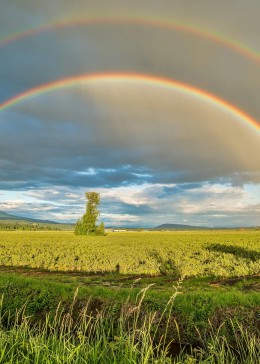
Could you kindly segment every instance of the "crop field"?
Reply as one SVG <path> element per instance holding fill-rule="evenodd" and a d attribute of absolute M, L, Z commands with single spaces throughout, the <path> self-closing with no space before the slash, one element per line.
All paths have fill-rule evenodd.
<path fill-rule="evenodd" d="M 0 354 L 4 362 L 17 363 L 29 363 L 28 358 L 35 362 L 62 363 L 65 357 L 72 363 L 172 363 L 257 363 L 259 355 L 260 299 L 259 293 L 260 249 L 260 235 L 258 230 L 206 231 L 174 232 L 136 232 L 110 233 L 106 236 L 75 236 L 72 231 L 0 231 L 0 299 Z M 43 319 L 44 325 L 39 332 L 37 324 Z M 12 326 L 12 320 L 21 324 Z"/>
<path fill-rule="evenodd" d="M 232 277 L 258 274 L 260 270 L 260 231 L 246 231 L 213 231 L 179 232 L 140 232 L 110 233 L 106 236 L 96 237 L 88 237 L 76 236 L 70 231 L 38 231 L 34 232 L 28 231 L 0 231 L 0 266 L 27 267 L 55 271 L 79 271 L 93 273 L 110 273 L 150 275 L 174 275 L 180 277 L 199 277 L 203 276 Z"/>

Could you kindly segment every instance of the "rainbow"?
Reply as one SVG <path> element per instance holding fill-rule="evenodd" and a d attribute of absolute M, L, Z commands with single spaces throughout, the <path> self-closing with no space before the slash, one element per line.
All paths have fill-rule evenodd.
<path fill-rule="evenodd" d="M 35 28 L 10 34 L 0 39 L 0 48 L 11 43 L 46 32 L 65 28 L 66 27 L 83 26 L 99 24 L 119 24 L 142 25 L 178 31 L 190 34 L 190 35 L 200 37 L 228 48 L 239 53 L 255 62 L 260 62 L 260 52 L 252 48 L 250 48 L 232 39 L 230 39 L 219 34 L 192 26 L 184 23 L 176 23 L 166 20 L 160 20 L 152 18 L 122 17 L 119 18 L 115 17 L 98 17 L 91 19 L 85 19 L 79 18 L 61 21 L 48 24 Z"/>
<path fill-rule="evenodd" d="M 79 85 L 82 84 L 89 84 L 99 82 L 111 81 L 116 82 L 120 81 L 127 82 L 142 82 L 154 86 L 168 88 L 190 95 L 192 97 L 197 97 L 208 103 L 212 103 L 213 105 L 223 109 L 226 112 L 240 119 L 244 123 L 254 129 L 258 133 L 260 133 L 260 125 L 251 117 L 237 107 L 218 97 L 205 91 L 190 85 L 185 84 L 178 81 L 143 74 L 127 73 L 99 73 L 95 74 L 87 74 L 70 77 L 58 80 L 32 88 L 11 98 L 0 104 L 0 113 L 7 109 L 33 97 L 57 90 Z"/>

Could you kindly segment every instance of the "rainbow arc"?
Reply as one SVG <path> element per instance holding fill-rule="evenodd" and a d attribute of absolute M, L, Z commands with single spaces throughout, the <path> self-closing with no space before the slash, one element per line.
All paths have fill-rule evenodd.
<path fill-rule="evenodd" d="M 251 61 L 260 62 L 260 52 L 241 43 L 235 40 L 214 32 L 196 27 L 190 24 L 173 22 L 165 19 L 163 20 L 155 18 L 122 17 L 95 17 L 93 18 L 80 18 L 68 19 L 46 24 L 36 28 L 16 32 L 5 36 L 0 39 L 0 47 L 10 44 L 14 42 L 38 35 L 45 32 L 53 31 L 69 27 L 82 26 L 88 26 L 98 24 L 117 24 L 140 25 L 148 26 L 171 30 L 182 32 L 198 37 L 206 39 L 217 44 L 228 48 L 250 59 Z"/>
<path fill-rule="evenodd" d="M 32 88 L 13 97 L 0 104 L 0 111 L 3 111 L 20 103 L 37 96 L 60 89 L 64 89 L 82 84 L 89 84 L 99 82 L 104 82 L 108 81 L 115 82 L 121 81 L 126 82 L 146 83 L 155 86 L 168 88 L 176 90 L 178 92 L 186 93 L 192 97 L 197 97 L 208 103 L 211 103 L 238 118 L 243 122 L 253 128 L 256 132 L 260 133 L 260 127 L 256 120 L 255 120 L 237 107 L 218 97 L 204 90 L 202 90 L 191 85 L 185 84 L 175 80 L 152 76 L 150 75 L 130 73 L 98 73 L 94 74 L 85 74 L 61 79 Z"/>

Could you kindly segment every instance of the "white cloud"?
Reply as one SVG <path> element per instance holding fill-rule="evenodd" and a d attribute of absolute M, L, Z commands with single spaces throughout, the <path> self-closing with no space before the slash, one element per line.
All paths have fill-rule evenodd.
<path fill-rule="evenodd" d="M 196 225 L 220 226 L 245 225 L 258 225 L 260 209 L 260 197 L 255 199 L 255 188 L 247 185 L 243 188 L 227 184 L 214 184 L 206 183 L 194 185 L 184 184 L 157 184 L 143 183 L 145 184 L 108 188 L 99 188 L 95 190 L 101 194 L 100 217 L 108 225 L 142 225 L 154 226 L 160 223 L 177 223 L 184 222 Z M 77 190 L 58 186 L 54 190 L 60 193 L 51 194 L 49 189 L 38 189 L 35 194 L 30 191 L 13 193 L 13 198 L 7 193 L 8 199 L 5 200 L 5 193 L 0 196 L 0 210 L 36 218 L 52 220 L 74 222 L 85 213 L 85 193 L 89 189 L 82 188 Z M 17 193 L 22 197 L 16 198 Z M 33 195 L 33 200 L 28 201 Z"/>
<path fill-rule="evenodd" d="M 111 221 L 112 225 L 114 223 L 118 223 L 125 222 L 123 223 L 141 222 L 141 218 L 139 216 L 127 214 L 117 214 L 103 213 L 101 214 L 101 218 L 108 220 L 106 221 Z"/>

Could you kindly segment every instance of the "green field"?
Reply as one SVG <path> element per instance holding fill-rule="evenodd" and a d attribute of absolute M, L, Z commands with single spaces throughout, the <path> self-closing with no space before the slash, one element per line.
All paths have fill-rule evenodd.
<path fill-rule="evenodd" d="M 77 351 L 82 353 L 67 362 L 83 363 L 87 356 L 89 363 L 143 363 L 147 354 L 148 363 L 218 363 L 215 357 L 224 356 L 222 362 L 236 363 L 228 344 L 239 347 L 238 356 L 248 358 L 240 363 L 256 363 L 255 359 L 258 355 L 260 318 L 260 234 L 258 230 L 224 231 L 168 232 L 142 232 L 110 233 L 106 236 L 88 237 L 74 235 L 72 231 L 0 231 L 0 292 L 3 296 L 1 321 L 4 328 L 0 330 L 0 344 L 8 343 L 2 362 L 27 363 L 19 354 L 23 346 L 33 359 L 28 363 L 35 362 L 40 347 L 49 347 L 48 335 L 57 306 L 61 306 L 60 323 L 70 311 L 74 324 L 69 329 L 71 351 L 67 347 L 67 336 L 57 337 L 57 327 L 53 339 L 57 343 L 48 350 L 57 352 L 57 358 L 49 363 L 64 363 L 60 358 Z M 169 351 L 160 349 L 160 354 L 155 354 L 153 346 L 163 338 L 164 342 L 198 345 L 204 354 L 195 360 L 196 350 L 191 353 L 183 352 L 181 358 L 169 359 Z M 91 326 L 100 340 L 94 340 L 91 335 L 82 343 L 75 339 L 74 325 L 78 322 L 82 331 L 84 324 L 81 314 L 83 307 L 87 307 L 87 318 L 92 317 Z M 34 325 L 45 320 L 45 315 L 50 315 L 48 326 L 39 337 L 29 323 L 18 328 L 10 323 L 18 321 L 27 322 L 23 317 L 30 317 Z M 127 312 L 134 312 L 137 308 L 137 314 L 133 321 L 121 316 Z M 23 342 L 33 337 L 36 343 L 30 347 Z M 15 336 L 18 344 L 14 355 L 12 344 Z M 142 332 L 143 340 L 137 346 L 136 337 Z M 48 362 L 49 353 L 42 351 L 47 355 L 40 362 Z M 22 320 L 16 310 L 23 307 Z M 103 358 L 94 355 L 95 350 L 100 350 Z M 12 360 L 6 353 L 13 353 Z M 74 308 L 68 310 L 73 301 Z M 214 356 L 208 349 L 215 350 Z M 207 362 L 201 359 L 210 357 Z M 129 355 L 135 358 L 131 362 Z M 155 316 L 155 323 L 150 320 Z M 60 344 L 65 347 L 57 349 Z M 158 320 L 157 315 L 164 318 Z"/>
<path fill-rule="evenodd" d="M 116 272 L 122 274 L 145 274 L 149 275 L 168 274 L 174 274 L 178 276 L 195 277 L 209 276 L 222 277 L 227 277 L 258 274 L 260 269 L 260 236 L 259 231 L 211 231 L 189 232 L 165 232 L 111 233 L 104 237 L 94 237 L 74 236 L 73 232 L 28 232 L 14 231 L 10 232 L 0 231 L 0 265 L 9 266 L 19 266 L 43 269 L 54 271 L 81 271 L 93 273 L 98 272 Z"/>

